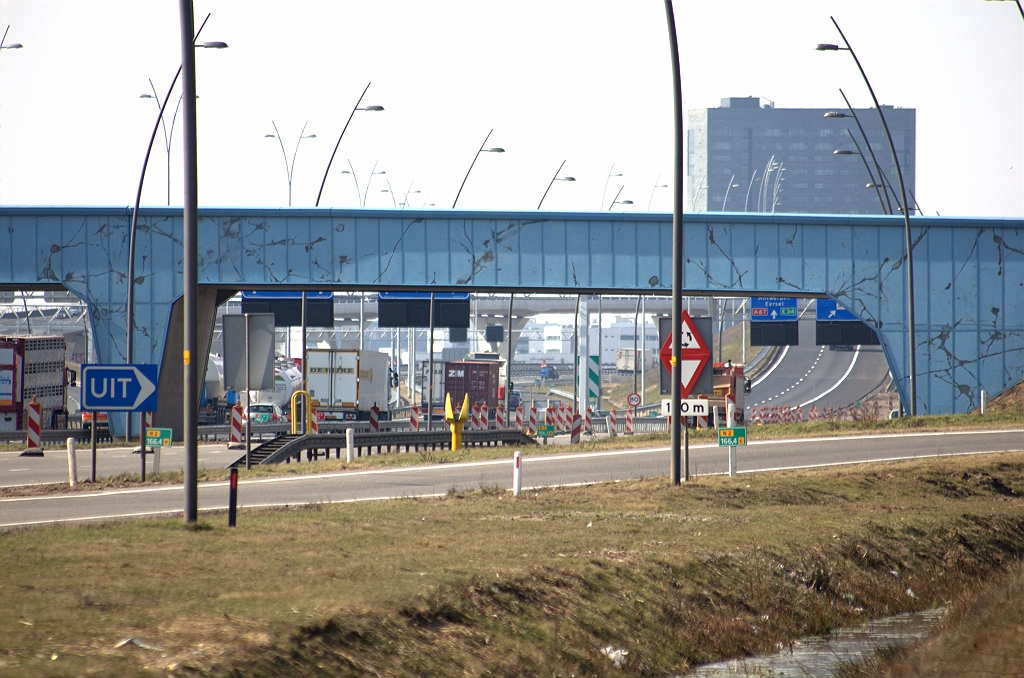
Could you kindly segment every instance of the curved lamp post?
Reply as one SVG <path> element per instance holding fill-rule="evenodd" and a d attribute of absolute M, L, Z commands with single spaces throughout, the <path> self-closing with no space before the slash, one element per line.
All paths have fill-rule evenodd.
<path fill-rule="evenodd" d="M 623 185 L 618 191 L 609 206 L 608 211 L 611 211 L 613 207 L 617 204 L 630 205 L 634 204 L 632 200 L 627 199 L 620 201 L 617 199 L 625 187 Z"/>
<path fill-rule="evenodd" d="M 722 211 L 724 212 L 728 198 L 731 188 L 735 187 L 739 188 L 739 184 L 734 184 L 732 183 L 735 178 L 735 174 L 733 174 L 729 182 L 725 195 L 723 199 Z"/>
<path fill-rule="evenodd" d="M 849 114 L 833 111 L 826 112 L 824 117 L 829 118 L 853 118 L 860 132 L 872 161 L 879 176 L 883 174 L 880 163 L 878 162 L 872 147 L 864 129 L 844 92 L 840 89 L 840 93 L 843 97 L 849 111 Z M 887 191 L 884 194 L 888 209 L 888 214 L 893 214 L 893 208 Z"/>
<path fill-rule="evenodd" d="M 859 146 L 848 128 L 847 132 L 851 139 L 857 150 L 853 151 L 846 149 L 837 149 L 832 152 L 836 156 L 843 156 L 856 155 L 860 157 L 869 176 L 869 182 L 866 187 L 875 189 L 883 214 L 892 214 L 887 209 L 880 190 L 881 184 L 877 184 L 865 157 Z"/>
<path fill-rule="evenodd" d="M 469 167 L 453 203 L 452 208 L 454 209 L 470 173 L 476 161 L 482 152 L 495 153 L 505 153 L 504 149 L 499 147 L 485 148 L 485 146 L 490 136 L 493 132 L 493 128 L 485 138 L 484 142 L 482 143 Z"/>
<path fill-rule="evenodd" d="M 4 29 L 4 34 L 2 38 L 0 38 L 0 49 L 19 49 L 23 48 L 23 45 L 19 43 L 3 44 L 9 31 L 10 25 L 9 25 Z"/>
<path fill-rule="evenodd" d="M 913 244 L 910 226 L 910 210 L 903 207 L 903 212 L 907 266 L 909 357 L 909 379 L 910 401 L 908 411 L 911 416 L 916 416 L 917 406 L 915 310 L 914 297 Z M 901 196 L 900 205 L 907 206 L 905 183 L 893 140 L 879 102 L 860 62 L 835 19 L 830 17 L 846 46 L 845 48 L 832 44 L 817 44 L 817 51 L 849 51 L 855 62 L 870 93 L 883 127 L 897 173 Z"/>
<path fill-rule="evenodd" d="M 555 181 L 576 182 L 575 178 L 571 176 L 561 177 L 558 176 L 566 161 L 565 159 L 563 161 L 549 183 L 538 205 L 537 209 L 539 210 L 550 189 Z"/>
<path fill-rule="evenodd" d="M 275 134 L 266 134 L 263 138 L 276 138 L 279 142 L 283 157 L 285 166 L 288 189 L 288 206 L 292 206 L 292 185 L 295 161 L 297 157 L 297 153 L 302 139 L 309 139 L 316 138 L 316 134 L 304 135 L 304 132 L 308 123 L 304 124 L 297 141 L 295 147 L 290 165 L 289 164 L 283 142 L 275 122 L 271 122 L 275 130 Z"/>
<path fill-rule="evenodd" d="M 344 174 L 350 174 L 354 181 L 357 194 L 357 203 L 362 206 L 361 194 L 359 186 L 357 177 L 353 166 L 350 159 L 347 159 L 348 165 L 349 163 L 350 170 L 342 170 L 341 173 Z"/>
<path fill-rule="evenodd" d="M 136 248 L 136 237 L 139 211 L 144 180 L 156 135 L 159 130 L 171 94 L 182 72 L 182 66 L 179 66 L 160 108 L 147 148 L 139 180 L 129 233 L 128 284 L 126 306 L 126 364 L 132 364 L 134 359 L 134 289 L 136 282 L 135 270 Z M 194 45 L 196 48 L 213 49 L 224 49 L 229 46 L 223 42 L 217 41 Z M 131 439 L 131 416 L 127 416 L 126 441 Z M 193 41 L 197 39 L 210 16 L 208 15 L 195 33 Z"/>
<path fill-rule="evenodd" d="M 624 176 L 620 173 L 614 173 L 614 162 L 613 162 L 609 171 L 609 173 L 606 179 L 606 183 L 602 194 L 601 209 L 602 211 L 604 208 L 604 203 L 606 195 L 608 185 L 610 181 L 610 178 Z"/>
<path fill-rule="evenodd" d="M 165 140 L 165 147 L 167 162 L 167 205 L 170 206 L 171 183 L 171 159 L 170 152 L 173 140 L 173 132 L 183 97 L 179 97 L 177 106 L 172 117 L 172 121 L 169 132 L 163 114 L 159 117 L 164 134 Z M 159 110 L 160 108 L 159 98 L 151 79 L 148 80 L 152 90 L 152 94 L 143 94 L 138 97 L 141 99 L 152 99 Z"/>
<path fill-rule="evenodd" d="M 648 211 L 650 211 L 651 206 L 653 199 L 655 193 L 658 188 L 663 188 L 668 187 L 668 184 L 659 184 L 661 175 L 659 175 L 652 189 L 651 195 L 649 199 L 648 207 Z"/>
<path fill-rule="evenodd" d="M 324 174 L 315 205 L 318 206 L 321 198 L 328 175 L 336 153 L 340 145 L 342 139 L 356 111 L 373 111 L 375 112 L 384 111 L 384 107 L 377 105 L 373 105 L 364 107 L 360 107 L 360 103 L 371 85 L 369 82 L 353 108 L 339 136 L 330 158 Z M 358 183 L 357 185 L 357 194 L 358 192 Z"/>
<path fill-rule="evenodd" d="M 386 170 L 376 171 L 376 166 L 380 162 L 376 160 L 372 170 L 365 189 L 362 204 L 361 206 L 365 207 L 368 200 L 368 193 L 372 179 L 374 175 L 382 175 L 386 174 Z"/>

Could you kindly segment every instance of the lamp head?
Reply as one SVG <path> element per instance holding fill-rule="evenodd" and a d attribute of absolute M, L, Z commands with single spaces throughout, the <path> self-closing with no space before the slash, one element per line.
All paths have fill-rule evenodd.
<path fill-rule="evenodd" d="M 206 42 L 196 46 L 206 49 L 224 49 L 229 47 L 225 42 L 217 41 L 212 41 L 210 42 Z"/>
<path fill-rule="evenodd" d="M 851 117 L 845 113 L 834 111 L 829 111 L 824 114 L 824 118 L 842 118 Z"/>
<path fill-rule="evenodd" d="M 19 49 L 23 48 L 23 45 L 19 43 L 13 43 L 8 45 L 4 45 L 0 48 L 5 49 Z"/>
<path fill-rule="evenodd" d="M 840 49 L 837 45 L 833 44 L 824 43 L 820 43 L 814 48 L 818 51 L 837 51 Z"/>
<path fill-rule="evenodd" d="M 837 149 L 833 151 L 833 155 L 840 156 L 847 156 L 856 154 L 855 152 L 847 149 Z"/>
<path fill-rule="evenodd" d="M 372 106 L 361 107 L 356 110 L 365 111 L 375 111 L 373 112 L 385 111 L 384 107 L 377 105 L 370 105 Z"/>
<path fill-rule="evenodd" d="M 504 153 L 506 149 L 499 147 L 494 147 L 496 148 L 491 148 L 483 149 L 484 152 L 497 153 Z"/>
<path fill-rule="evenodd" d="M 576 180 L 575 178 L 571 176 L 566 176 L 568 177 L 559 177 L 558 180 L 561 181 L 571 182 L 575 182 Z"/>

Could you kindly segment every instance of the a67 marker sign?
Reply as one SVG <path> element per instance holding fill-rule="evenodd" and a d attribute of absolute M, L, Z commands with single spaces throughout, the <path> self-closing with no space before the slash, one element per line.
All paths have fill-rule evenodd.
<path fill-rule="evenodd" d="M 680 357 L 681 393 L 682 398 L 688 397 L 711 356 L 710 349 L 698 331 L 688 312 L 683 310 L 681 321 L 681 353 Z M 672 372 L 672 338 L 671 333 L 660 350 L 660 359 L 671 375 Z"/>

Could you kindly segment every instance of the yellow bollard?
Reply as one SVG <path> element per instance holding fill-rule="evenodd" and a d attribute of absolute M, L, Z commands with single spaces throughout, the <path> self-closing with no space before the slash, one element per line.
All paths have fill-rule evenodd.
<path fill-rule="evenodd" d="M 463 405 L 457 417 L 454 414 L 452 409 L 450 393 L 446 394 L 445 409 L 445 422 L 449 424 L 452 436 L 451 443 L 451 450 L 462 450 L 462 433 L 464 425 L 468 418 L 469 411 L 468 392 L 465 396 Z"/>

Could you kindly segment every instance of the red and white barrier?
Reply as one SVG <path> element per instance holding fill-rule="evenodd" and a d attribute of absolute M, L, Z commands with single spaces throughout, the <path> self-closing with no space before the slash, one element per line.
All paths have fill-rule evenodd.
<path fill-rule="evenodd" d="M 308 419 L 309 425 L 309 429 L 308 433 L 315 435 L 319 433 L 319 423 L 318 414 L 314 407 L 311 405 L 309 406 L 310 411 Z"/>
<path fill-rule="evenodd" d="M 236 404 L 231 411 L 231 423 L 228 447 L 230 449 L 238 449 L 244 447 L 243 422 L 243 409 L 241 405 Z"/>
<path fill-rule="evenodd" d="M 593 412 L 592 407 L 588 406 L 585 412 L 584 429 L 583 429 L 585 434 L 589 435 L 593 434 L 592 417 Z"/>
<path fill-rule="evenodd" d="M 26 453 L 36 453 L 41 454 L 42 450 L 41 443 L 41 434 L 42 406 L 37 401 L 34 395 L 32 401 L 26 405 L 27 419 L 27 430 Z"/>
<path fill-rule="evenodd" d="M 496 412 L 495 423 L 497 429 L 506 429 L 505 413 L 504 405 L 499 403 L 496 408 Z"/>
<path fill-rule="evenodd" d="M 522 404 L 521 404 L 516 408 L 515 415 L 515 420 L 513 428 L 522 431 L 523 429 L 523 413 L 524 415 Z"/>
<path fill-rule="evenodd" d="M 582 426 L 582 419 L 579 414 L 574 414 L 572 418 L 571 438 L 570 441 L 573 444 L 577 444 L 580 442 L 580 438 Z"/>
<path fill-rule="evenodd" d="M 625 435 L 633 435 L 634 429 L 634 416 L 635 408 L 628 408 L 626 411 L 626 426 Z"/>
<path fill-rule="evenodd" d="M 537 410 L 536 405 L 532 402 L 529 415 L 527 433 L 530 435 L 537 435 Z"/>
<path fill-rule="evenodd" d="M 616 410 L 613 408 L 609 410 L 607 421 L 608 423 L 608 433 L 609 437 L 615 437 L 617 434 L 617 419 Z"/>
<path fill-rule="evenodd" d="M 489 407 L 486 403 L 481 406 L 481 418 L 482 430 L 487 430 L 490 428 L 489 411 Z"/>
<path fill-rule="evenodd" d="M 696 417 L 696 421 L 695 424 L 696 428 L 701 429 L 701 428 L 705 429 L 709 427 L 709 419 L 707 415 Z M 711 409 L 709 405 L 705 405 L 705 412 L 710 412 Z M 707 398 L 701 398 L 699 399 L 707 401 Z"/>
<path fill-rule="evenodd" d="M 371 432 L 379 432 L 379 421 L 380 409 L 375 403 L 370 410 L 370 428 Z"/>
<path fill-rule="evenodd" d="M 410 431 L 419 431 L 420 425 L 420 407 L 413 404 L 410 408 L 410 420 L 409 418 Z"/>

